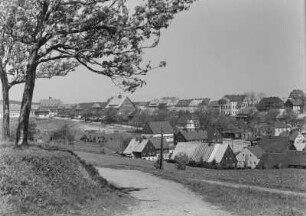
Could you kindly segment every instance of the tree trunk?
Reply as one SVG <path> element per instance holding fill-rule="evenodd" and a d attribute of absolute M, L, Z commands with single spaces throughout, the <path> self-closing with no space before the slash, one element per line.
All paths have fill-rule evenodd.
<path fill-rule="evenodd" d="M 10 135 L 10 125 L 9 106 L 9 87 L 7 75 L 5 70 L 3 67 L 2 62 L 0 62 L 0 75 L 2 87 L 3 108 L 3 116 L 2 135 L 2 139 L 5 140 L 9 139 Z"/>
<path fill-rule="evenodd" d="M 15 147 L 19 147 L 27 145 L 28 137 L 28 131 L 29 119 L 31 108 L 32 99 L 35 83 L 35 77 L 37 65 L 36 60 L 37 54 L 37 50 L 33 50 L 30 56 L 27 67 L 25 84 L 22 101 L 21 103 L 20 116 L 18 122 L 18 124 L 16 134 Z"/>

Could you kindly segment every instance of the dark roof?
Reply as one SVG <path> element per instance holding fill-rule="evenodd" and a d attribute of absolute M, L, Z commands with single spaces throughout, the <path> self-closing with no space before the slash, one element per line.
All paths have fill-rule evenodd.
<path fill-rule="evenodd" d="M 228 98 L 230 101 L 236 102 L 240 103 L 243 102 L 246 97 L 246 95 L 225 95 L 224 97 Z"/>
<path fill-rule="evenodd" d="M 277 128 L 288 128 L 289 126 L 285 123 L 280 121 L 276 121 L 274 124 L 274 127 Z"/>
<path fill-rule="evenodd" d="M 289 102 L 294 106 L 302 106 L 303 105 L 303 101 L 300 99 L 295 99 L 289 98 L 286 103 Z"/>
<path fill-rule="evenodd" d="M 248 150 L 254 154 L 257 158 L 262 158 L 260 157 L 264 154 L 264 150 L 258 146 L 250 146 L 252 147 L 247 147 Z"/>
<path fill-rule="evenodd" d="M 208 138 L 207 131 L 201 130 L 191 131 L 187 131 L 181 130 L 180 132 L 187 142 L 188 141 L 205 140 L 209 139 Z"/>
<path fill-rule="evenodd" d="M 161 138 L 159 137 L 152 137 L 148 138 L 154 146 L 156 150 L 157 149 L 161 149 Z M 165 138 L 163 138 L 163 149 L 169 148 L 169 144 L 171 144 L 167 142 Z"/>
<path fill-rule="evenodd" d="M 258 144 L 266 153 L 284 153 L 288 151 L 290 147 L 289 137 L 273 136 L 265 136 L 267 137 L 262 137 Z"/>
<path fill-rule="evenodd" d="M 280 133 L 279 136 L 284 137 L 290 137 L 290 132 L 288 131 L 284 131 Z"/>
<path fill-rule="evenodd" d="M 147 125 L 151 131 L 153 135 L 154 134 L 159 134 L 161 133 L 161 129 L 162 129 L 164 134 L 170 134 L 174 132 L 174 130 L 172 126 L 170 125 L 169 121 L 150 121 L 152 122 L 148 122 Z"/>
<path fill-rule="evenodd" d="M 288 167 L 288 164 L 289 162 L 287 154 L 283 153 L 264 153 L 261 158 L 257 166 L 259 168 L 267 168 L 269 169 L 277 167 L 277 166 Z"/>
<path fill-rule="evenodd" d="M 179 100 L 175 106 L 176 107 L 188 107 L 190 103 L 191 103 L 193 99 L 182 99 L 184 100 Z"/>
<path fill-rule="evenodd" d="M 288 151 L 287 154 L 289 162 L 289 165 L 297 166 L 301 166 L 306 167 L 306 152 L 304 151 L 295 151 L 291 150 L 293 151 Z"/>
<path fill-rule="evenodd" d="M 209 106 L 210 107 L 219 107 L 219 105 L 218 101 L 214 100 L 216 101 L 210 101 Z"/>

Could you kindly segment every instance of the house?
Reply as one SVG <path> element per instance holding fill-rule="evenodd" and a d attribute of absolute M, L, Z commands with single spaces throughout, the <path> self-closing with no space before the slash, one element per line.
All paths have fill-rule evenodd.
<path fill-rule="evenodd" d="M 282 132 L 289 131 L 290 131 L 290 126 L 289 126 L 285 123 L 280 121 L 276 121 L 273 126 L 274 130 L 274 136 L 279 136 Z"/>
<path fill-rule="evenodd" d="M 288 165 L 289 167 L 300 168 L 306 168 L 306 152 L 304 151 L 288 151 L 287 154 L 288 161 Z"/>
<path fill-rule="evenodd" d="M 35 111 L 35 117 L 38 119 L 45 119 L 50 118 L 50 111 L 47 109 L 43 108 L 39 108 L 39 109 Z"/>
<path fill-rule="evenodd" d="M 132 139 L 126 148 L 123 152 L 124 155 L 134 158 L 139 158 L 148 160 L 152 160 L 156 159 L 156 151 L 154 146 L 150 140 L 148 139 L 134 138 L 136 139 Z"/>
<path fill-rule="evenodd" d="M 248 147 L 244 148 L 236 155 L 237 163 L 237 167 L 242 168 L 247 168 L 247 167 L 255 169 L 258 164 L 260 160 L 262 155 L 264 154 L 264 150 L 262 149 L 258 146 L 251 146 L 253 147 Z"/>
<path fill-rule="evenodd" d="M 30 117 L 35 117 L 35 113 L 39 108 L 39 104 L 34 103 L 33 102 L 31 106 Z"/>
<path fill-rule="evenodd" d="M 161 136 L 161 132 L 163 132 L 163 136 L 167 139 L 166 140 L 170 142 L 171 140 L 173 143 L 173 136 L 174 130 L 172 126 L 170 125 L 169 121 L 150 121 L 145 124 L 143 128 L 143 136 L 152 137 L 159 137 Z"/>
<path fill-rule="evenodd" d="M 224 168 L 227 167 L 235 167 L 237 162 L 235 155 L 228 144 L 214 144 L 198 142 L 181 142 L 183 143 L 178 143 L 175 148 L 173 154 L 171 158 L 174 159 L 178 154 L 182 153 L 186 154 L 189 160 L 189 162 L 195 162 L 197 163 L 202 162 L 215 163 Z"/>
<path fill-rule="evenodd" d="M 177 124 L 177 128 L 183 130 L 192 131 L 196 130 L 200 128 L 200 124 L 199 120 L 195 119 L 183 118 L 181 120 L 180 118 Z"/>
<path fill-rule="evenodd" d="M 228 144 L 231 148 L 235 154 L 236 154 L 242 151 L 243 149 L 251 146 L 251 142 L 249 141 L 238 139 L 223 139 L 222 144 Z"/>
<path fill-rule="evenodd" d="M 179 132 L 175 133 L 175 144 L 179 142 L 208 142 L 208 138 L 207 131 L 203 130 L 188 131 L 184 130 L 180 130 Z"/>
<path fill-rule="evenodd" d="M 262 137 L 260 141 L 258 142 L 258 146 L 262 148 L 266 153 L 286 153 L 291 147 L 291 145 L 288 137 L 274 136 L 264 136 L 266 137 Z"/>
<path fill-rule="evenodd" d="M 118 115 L 124 115 L 129 116 L 133 114 L 137 109 L 137 108 L 131 100 L 126 96 L 118 95 L 120 96 L 110 98 L 105 108 L 108 109 L 110 108 L 114 109 L 118 111 Z"/>
<path fill-rule="evenodd" d="M 167 138 L 163 138 L 163 158 L 165 159 L 169 159 L 171 154 L 172 154 L 174 149 L 174 145 L 173 142 L 169 142 L 165 139 Z M 160 154 L 161 150 L 161 138 L 159 137 L 150 137 L 148 138 L 154 146 L 156 151 L 156 156 L 157 158 Z"/>
<path fill-rule="evenodd" d="M 198 142 L 181 142 L 183 143 L 178 143 L 175 148 L 171 157 L 171 159 L 175 159 L 175 155 L 176 156 L 181 153 L 183 153 L 187 155 L 190 162 L 192 161 L 193 162 L 198 163 L 206 161 L 207 162 L 214 148 L 214 146 L 213 144 Z"/>
<path fill-rule="evenodd" d="M 219 111 L 220 113 L 221 109 L 220 111 L 220 105 L 218 101 L 216 100 L 212 101 L 210 101 L 208 107 L 209 109 L 213 109 Z"/>
<path fill-rule="evenodd" d="M 269 111 L 271 109 L 282 109 L 284 106 L 284 102 L 278 97 L 265 97 L 264 99 L 263 97 L 257 105 L 257 107 L 258 111 L 262 112 L 263 111 Z"/>
<path fill-rule="evenodd" d="M 41 99 L 39 102 L 39 108 L 43 110 L 47 110 L 49 111 L 49 115 L 52 117 L 57 115 L 58 113 L 58 108 L 60 104 L 61 106 L 62 102 L 60 99 L 54 99 L 51 97 L 47 98 L 49 99 Z"/>
<path fill-rule="evenodd" d="M 210 100 L 209 98 L 199 98 L 197 99 L 185 99 L 179 100 L 176 104 L 174 108 L 174 110 L 179 112 L 180 111 L 187 111 L 192 113 L 199 109 L 200 108 L 207 108 Z"/>
<path fill-rule="evenodd" d="M 227 115 L 236 116 L 240 110 L 248 107 L 248 103 L 247 96 L 245 95 L 225 95 L 223 98 L 218 101 L 218 102 L 220 106 L 220 110 L 222 114 Z"/>
<path fill-rule="evenodd" d="M 286 109 L 287 108 L 288 108 L 292 110 L 296 113 L 299 114 L 303 112 L 303 108 L 304 104 L 302 100 L 301 99 L 297 99 L 289 98 L 285 103 L 284 105 Z"/>
<path fill-rule="evenodd" d="M 288 167 L 289 162 L 288 158 L 287 153 L 266 153 L 262 154 L 261 158 L 257 166 L 257 168 L 262 169 L 282 168 L 284 168 Z"/>
<path fill-rule="evenodd" d="M 207 162 L 211 163 L 214 161 L 222 167 L 235 167 L 237 163 L 237 161 L 236 157 L 234 153 L 228 144 L 214 144 L 214 148 Z"/>
<path fill-rule="evenodd" d="M 306 150 L 305 148 L 306 146 L 306 139 L 300 132 L 295 130 L 295 131 L 292 132 L 289 138 L 290 141 L 294 147 L 296 151 L 302 151 Z"/>

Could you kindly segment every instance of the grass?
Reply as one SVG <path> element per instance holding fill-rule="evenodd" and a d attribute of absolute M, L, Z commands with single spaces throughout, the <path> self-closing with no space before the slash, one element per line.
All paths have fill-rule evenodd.
<path fill-rule="evenodd" d="M 0 215 L 49 215 L 58 214 L 97 215 L 111 215 L 118 211 L 126 210 L 128 206 L 135 203 L 130 197 L 108 184 L 106 180 L 100 177 L 97 171 L 93 166 L 89 165 L 80 159 L 75 155 L 66 151 L 56 150 L 46 150 L 33 146 L 24 150 L 19 150 L 8 147 L 11 145 L 3 145 L 0 149 Z"/>
<path fill-rule="evenodd" d="M 304 186 L 304 182 L 300 182 L 305 178 L 305 170 L 290 169 L 278 170 L 214 170 L 201 168 L 189 167 L 184 171 L 177 170 L 173 164 L 166 164 L 163 171 L 157 170 L 153 167 L 153 163 L 149 161 L 130 159 L 117 156 L 93 154 L 82 152 L 76 153 L 82 158 L 97 166 L 126 169 L 136 169 L 141 171 L 148 172 L 163 178 L 172 180 L 181 183 L 203 197 L 204 200 L 209 202 L 224 209 L 239 215 L 275 215 L 289 216 L 306 215 L 306 197 L 284 195 L 266 192 L 261 192 L 254 190 L 243 188 L 234 188 L 201 182 L 192 181 L 190 178 L 218 180 L 240 183 L 236 180 L 238 179 L 245 184 L 249 179 L 253 185 L 266 186 L 273 188 L 288 189 L 290 178 L 292 183 L 290 187 L 297 191 L 305 190 Z M 263 180 L 258 179 L 257 175 L 262 176 Z M 302 176 L 302 180 L 296 179 L 298 176 Z M 270 179 L 269 185 L 265 183 Z"/>

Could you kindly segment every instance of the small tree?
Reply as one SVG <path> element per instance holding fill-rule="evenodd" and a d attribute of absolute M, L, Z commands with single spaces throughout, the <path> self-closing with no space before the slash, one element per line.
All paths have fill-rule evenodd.
<path fill-rule="evenodd" d="M 179 154 L 175 156 L 176 165 L 177 169 L 181 170 L 185 170 L 189 160 L 187 154 L 186 154 L 182 152 L 179 152 L 181 153 L 177 153 Z"/>

